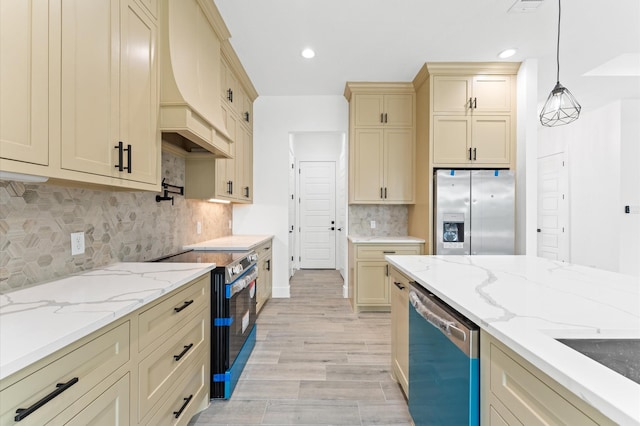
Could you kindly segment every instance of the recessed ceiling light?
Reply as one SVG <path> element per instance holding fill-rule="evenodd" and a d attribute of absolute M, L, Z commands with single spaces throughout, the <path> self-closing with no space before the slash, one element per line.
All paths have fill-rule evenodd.
<path fill-rule="evenodd" d="M 315 52 L 313 49 L 309 48 L 306 48 L 302 50 L 301 54 L 304 58 L 309 59 L 315 57 Z"/>
<path fill-rule="evenodd" d="M 515 54 L 517 50 L 512 48 L 508 49 L 507 49 L 499 53 L 498 56 L 501 59 L 505 59 L 511 57 Z"/>

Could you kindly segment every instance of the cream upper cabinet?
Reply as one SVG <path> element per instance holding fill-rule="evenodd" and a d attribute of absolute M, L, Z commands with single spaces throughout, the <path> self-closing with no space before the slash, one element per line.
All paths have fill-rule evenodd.
<path fill-rule="evenodd" d="M 349 82 L 345 90 L 345 95 L 350 102 L 349 183 L 349 202 L 353 204 L 412 204 L 415 200 L 415 187 L 414 183 L 415 171 L 415 97 L 411 83 L 355 83 Z"/>
<path fill-rule="evenodd" d="M 432 110 L 434 114 L 465 113 L 481 114 L 486 113 L 510 113 L 512 108 L 512 77 L 508 75 L 447 76 L 438 75 L 433 77 L 433 106 Z"/>
<path fill-rule="evenodd" d="M 503 167 L 509 167 L 511 160 L 511 118 L 508 114 L 503 116 L 433 116 L 433 165 L 499 165 Z"/>
<path fill-rule="evenodd" d="M 410 94 L 355 94 L 353 99 L 355 112 L 354 126 L 398 126 L 409 127 L 413 126 L 413 96 Z"/>
<path fill-rule="evenodd" d="M 65 169 L 155 184 L 158 179 L 158 153 L 160 148 L 157 124 L 158 96 L 156 55 L 157 26 L 135 1 L 102 0 L 98 1 L 64 0 L 62 4 L 61 137 L 61 167 Z"/>
<path fill-rule="evenodd" d="M 515 166 L 516 80 L 517 68 L 510 64 L 437 64 L 426 64 L 431 73 L 430 108 L 430 140 L 431 162 L 434 167 L 495 167 L 506 168 Z"/>
<path fill-rule="evenodd" d="M 3 0 L 0 5 L 0 157 L 25 162 L 47 165 L 49 161 L 48 141 L 49 135 L 49 105 L 47 101 L 49 92 L 49 2 L 34 0 L 19 0 L 7 1 Z"/>

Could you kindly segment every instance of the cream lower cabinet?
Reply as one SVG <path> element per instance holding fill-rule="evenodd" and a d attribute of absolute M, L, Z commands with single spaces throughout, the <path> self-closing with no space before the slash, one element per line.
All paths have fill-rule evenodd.
<path fill-rule="evenodd" d="M 354 243 L 349 240 L 349 283 L 348 290 L 350 302 L 354 311 L 390 311 L 391 307 L 389 280 L 389 266 L 384 259 L 386 255 L 418 255 L 423 253 L 424 244 L 410 243 L 383 244 L 361 243 Z"/>
<path fill-rule="evenodd" d="M 553 425 L 558 424 L 587 426 L 588 425 L 614 425 L 615 423 L 605 417 L 576 396 L 487 333 L 481 332 L 481 369 L 480 373 L 481 383 L 481 425 Z"/>
<path fill-rule="evenodd" d="M 263 243 L 255 249 L 255 250 L 258 255 L 258 276 L 256 292 L 257 304 L 257 312 L 259 312 L 267 301 L 271 298 L 272 294 L 272 239 L 267 242 Z"/>
<path fill-rule="evenodd" d="M 409 385 L 408 381 L 409 375 L 409 285 L 410 279 L 393 267 L 390 267 L 389 282 L 391 297 L 391 357 L 392 373 L 395 379 L 400 385 L 407 399 L 409 395 Z"/>
<path fill-rule="evenodd" d="M 95 425 L 158 425 L 163 424 L 186 425 L 194 414 L 208 404 L 209 394 L 210 290 L 210 275 L 206 274 L 181 288 L 142 308 L 4 379 L 0 383 L 0 425 L 37 425 L 48 424 Z"/>

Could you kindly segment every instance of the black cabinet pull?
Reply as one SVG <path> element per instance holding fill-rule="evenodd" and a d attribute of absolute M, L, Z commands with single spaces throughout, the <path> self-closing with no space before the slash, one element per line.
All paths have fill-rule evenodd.
<path fill-rule="evenodd" d="M 266 261 L 266 269 L 267 271 L 271 271 L 271 261 L 270 259 Z"/>
<path fill-rule="evenodd" d="M 174 418 L 178 419 L 186 408 L 192 399 L 193 398 L 193 394 L 192 393 L 189 397 L 185 398 L 184 397 L 184 402 L 180 409 L 178 411 L 174 411 L 173 414 L 174 414 Z"/>
<path fill-rule="evenodd" d="M 127 170 L 128 174 L 132 172 L 132 163 L 131 165 L 132 159 L 132 148 L 130 144 L 128 144 L 126 149 L 124 149 L 122 150 L 127 152 L 127 167 L 124 167 L 124 170 Z"/>
<path fill-rule="evenodd" d="M 384 191 L 384 197 L 386 200 L 387 196 L 387 189 L 385 186 Z"/>
<path fill-rule="evenodd" d="M 387 265 L 389 264 L 385 265 L 385 276 L 389 276 L 389 265 Z"/>
<path fill-rule="evenodd" d="M 335 229 L 335 227 L 330 227 L 329 230 L 334 231 Z"/>
<path fill-rule="evenodd" d="M 228 101 L 233 102 L 233 92 L 231 88 L 230 87 L 227 91 L 227 97 Z"/>
<path fill-rule="evenodd" d="M 381 186 L 380 191 L 380 197 L 381 199 L 385 198 L 383 196 L 383 189 Z"/>
<path fill-rule="evenodd" d="M 468 148 L 468 160 L 471 161 L 472 159 L 472 149 L 470 148 Z"/>
<path fill-rule="evenodd" d="M 123 162 L 123 142 L 119 140 L 118 145 L 114 146 L 115 149 L 118 149 L 118 164 L 115 165 L 115 169 L 116 167 L 121 173 L 124 169 Z"/>
<path fill-rule="evenodd" d="M 477 160 L 477 148 L 473 148 L 473 160 Z"/>
<path fill-rule="evenodd" d="M 230 181 L 230 194 L 233 194 L 233 181 Z"/>
<path fill-rule="evenodd" d="M 384 122 L 387 123 L 388 123 L 388 114 L 386 113 L 384 113 Z"/>
<path fill-rule="evenodd" d="M 192 343 L 183 347 L 184 348 L 182 352 L 180 354 L 176 355 L 173 356 L 175 361 L 179 361 L 193 346 L 194 344 Z"/>
<path fill-rule="evenodd" d="M 383 254 L 394 254 L 397 252 L 395 251 L 383 251 Z"/>
<path fill-rule="evenodd" d="M 174 308 L 174 310 L 177 314 L 178 313 L 180 312 L 186 308 L 194 302 L 194 300 L 188 300 L 190 301 L 185 301 L 182 306 Z"/>
<path fill-rule="evenodd" d="M 474 103 L 473 108 L 476 109 L 477 109 L 477 98 L 474 97 Z"/>
<path fill-rule="evenodd" d="M 405 285 L 404 287 L 401 283 L 397 282 L 394 281 L 394 283 L 396 286 L 397 287 L 401 290 L 404 290 L 405 289 Z"/>
<path fill-rule="evenodd" d="M 46 404 L 78 382 L 80 380 L 76 377 L 75 377 L 66 383 L 60 383 L 56 384 L 56 389 L 26 409 L 20 408 L 16 409 L 16 415 L 14 419 L 17 422 L 21 421 L 34 412 Z"/>
<path fill-rule="evenodd" d="M 469 99 L 469 109 L 472 109 L 473 108 L 473 104 L 471 96 Z"/>
<path fill-rule="evenodd" d="M 249 186 L 247 186 L 244 188 L 245 192 L 245 197 L 248 198 L 249 198 L 250 191 Z"/>
<path fill-rule="evenodd" d="M 250 120 L 250 116 L 249 112 L 244 112 L 244 118 L 246 122 L 249 122 Z"/>
<path fill-rule="evenodd" d="M 383 123 L 384 123 L 384 113 L 381 113 L 380 116 L 380 122 Z"/>

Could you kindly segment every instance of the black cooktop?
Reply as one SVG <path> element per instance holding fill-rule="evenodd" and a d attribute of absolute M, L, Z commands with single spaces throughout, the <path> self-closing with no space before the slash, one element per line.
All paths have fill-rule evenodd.
<path fill-rule="evenodd" d="M 244 258 L 250 253 L 250 251 L 236 252 L 224 252 L 202 251 L 197 251 L 191 250 L 170 255 L 151 260 L 153 262 L 195 263 L 215 263 L 217 267 L 223 268 Z"/>

